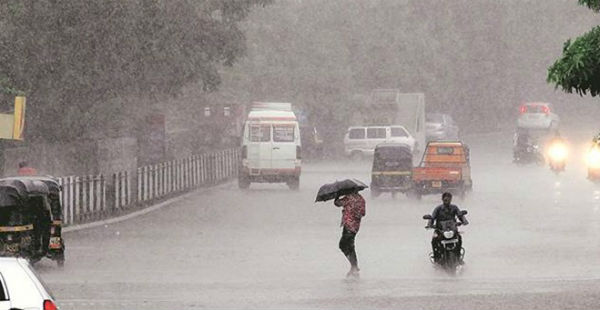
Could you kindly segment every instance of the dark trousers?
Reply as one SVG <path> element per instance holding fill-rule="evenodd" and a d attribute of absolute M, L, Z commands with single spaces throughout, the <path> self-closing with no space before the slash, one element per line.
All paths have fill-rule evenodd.
<path fill-rule="evenodd" d="M 355 237 L 357 233 L 351 231 L 344 227 L 343 229 L 342 236 L 339 243 L 339 248 L 347 258 L 353 268 L 357 268 L 357 258 L 355 250 Z"/>

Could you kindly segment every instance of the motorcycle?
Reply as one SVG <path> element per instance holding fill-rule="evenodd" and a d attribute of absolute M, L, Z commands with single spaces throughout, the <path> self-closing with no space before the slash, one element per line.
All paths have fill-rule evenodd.
<path fill-rule="evenodd" d="M 587 158 L 587 163 L 588 173 L 587 178 L 592 181 L 600 181 L 600 146 L 596 145 L 595 145 L 588 151 Z"/>
<path fill-rule="evenodd" d="M 518 164 L 536 163 L 541 165 L 545 163 L 544 155 L 540 152 L 538 144 L 530 144 L 525 147 L 525 149 L 520 151 L 515 151 L 514 158 L 514 162 Z"/>
<path fill-rule="evenodd" d="M 462 268 L 465 251 L 461 245 L 462 243 L 461 232 L 458 231 L 458 227 L 463 223 L 452 220 L 445 221 L 440 221 L 434 231 L 434 237 L 439 241 L 435 248 L 439 251 L 437 260 L 433 252 L 430 255 L 431 262 L 441 267 L 451 274 L 455 274 Z M 431 215 L 428 214 L 423 216 L 423 219 L 428 220 L 433 220 Z M 461 210 L 461 217 L 467 214 L 466 210 Z M 432 227 L 425 227 L 428 229 L 432 229 Z"/>
<path fill-rule="evenodd" d="M 558 141 L 551 144 L 548 150 L 549 165 L 551 170 L 557 174 L 565 170 L 566 162 L 568 155 L 568 150 L 566 144 L 562 142 Z"/>

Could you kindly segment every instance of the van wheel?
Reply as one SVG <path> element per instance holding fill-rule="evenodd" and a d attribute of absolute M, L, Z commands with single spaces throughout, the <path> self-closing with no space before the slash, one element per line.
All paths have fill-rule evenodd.
<path fill-rule="evenodd" d="M 241 189 L 248 189 L 251 183 L 248 177 L 242 174 L 241 173 L 238 177 L 238 187 Z"/>
<path fill-rule="evenodd" d="M 362 152 L 358 151 L 355 151 L 351 153 L 351 159 L 354 161 L 359 161 L 363 159 Z"/>
<path fill-rule="evenodd" d="M 289 189 L 294 190 L 299 190 L 299 188 L 300 182 L 299 177 L 293 177 L 293 178 L 289 180 L 286 182 L 289 188 Z"/>

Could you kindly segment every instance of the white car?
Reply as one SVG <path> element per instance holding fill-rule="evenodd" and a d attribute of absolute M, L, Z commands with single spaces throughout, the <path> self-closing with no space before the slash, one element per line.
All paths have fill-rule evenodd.
<path fill-rule="evenodd" d="M 13 310 L 17 309 L 28 310 L 56 310 L 58 309 L 52 296 L 26 260 L 22 258 L 10 257 L 0 257 L 0 310 Z"/>
<path fill-rule="evenodd" d="M 536 129 L 547 129 L 545 130 L 557 129 L 560 121 L 551 104 L 542 102 L 529 102 L 521 105 L 519 109 L 518 126 L 519 128 Z"/>
<path fill-rule="evenodd" d="M 367 155 L 372 156 L 376 146 L 381 143 L 399 143 L 409 145 L 411 152 L 414 152 L 416 141 L 408 131 L 402 125 L 393 125 L 391 126 L 356 126 L 348 128 L 348 130 L 344 138 L 344 147 L 345 155 L 355 159 L 360 159 Z"/>

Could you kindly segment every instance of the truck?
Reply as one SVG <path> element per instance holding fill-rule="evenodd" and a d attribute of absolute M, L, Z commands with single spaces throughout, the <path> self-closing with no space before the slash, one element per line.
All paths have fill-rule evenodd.
<path fill-rule="evenodd" d="M 425 119 L 425 101 L 423 93 L 403 93 L 398 89 L 374 89 L 367 98 L 366 103 L 360 110 L 364 125 L 400 125 L 407 129 L 415 140 L 415 146 L 414 151 L 416 159 L 420 157 L 426 142 Z"/>
<path fill-rule="evenodd" d="M 472 183 L 470 165 L 469 147 L 461 142 L 429 142 L 426 147 L 421 161 L 418 166 L 413 168 L 412 174 L 413 188 L 413 193 L 416 198 L 420 199 L 422 195 L 427 194 L 442 193 L 447 191 L 457 193 L 463 198 L 467 192 L 472 191 Z"/>

